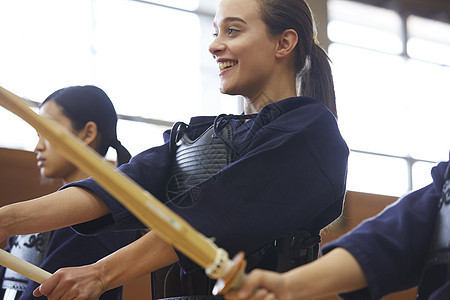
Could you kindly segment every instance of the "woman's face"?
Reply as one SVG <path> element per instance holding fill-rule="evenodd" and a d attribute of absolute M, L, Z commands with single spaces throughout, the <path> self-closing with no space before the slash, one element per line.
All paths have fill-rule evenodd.
<path fill-rule="evenodd" d="M 258 9 L 259 0 L 222 0 L 218 7 L 214 20 L 215 38 L 211 44 L 209 49 L 219 66 L 220 85 L 220 89 L 222 93 L 234 95 L 242 95 L 249 98 L 255 98 L 262 94 L 269 85 L 272 80 L 273 73 L 272 72 L 275 61 L 275 51 L 277 47 L 277 40 L 268 34 L 266 27 L 259 14 Z"/>
<path fill-rule="evenodd" d="M 37 157 L 37 164 L 40 169 L 41 175 L 42 175 L 48 178 L 60 178 L 64 179 L 69 178 L 72 174 L 78 170 L 75 166 L 71 163 L 50 144 L 49 141 L 39 135 L 39 140 L 34 151 Z M 63 114 L 59 106 L 54 101 L 50 100 L 41 107 L 39 113 L 43 116 L 55 120 L 70 131 L 74 132 L 70 119 Z"/>

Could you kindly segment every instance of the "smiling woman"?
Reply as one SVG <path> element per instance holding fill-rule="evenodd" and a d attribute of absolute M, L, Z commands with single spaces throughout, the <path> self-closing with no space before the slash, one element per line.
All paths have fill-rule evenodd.
<path fill-rule="evenodd" d="M 214 26 L 216 31 L 214 40 L 211 44 L 209 49 L 219 66 L 220 92 L 228 94 L 239 94 L 247 98 L 245 113 L 254 113 L 260 111 L 263 106 L 269 103 L 271 97 L 287 98 L 296 95 L 295 86 L 291 79 L 295 77 L 295 70 L 291 69 L 291 74 L 285 71 L 275 74 L 275 64 L 280 63 L 273 54 L 277 46 L 279 36 L 268 36 L 266 26 L 260 16 L 255 12 L 258 4 L 254 1 L 236 4 L 229 10 L 224 10 L 220 6 L 214 20 Z M 290 47 L 295 47 L 298 40 L 297 34 L 293 30 L 285 33 L 286 43 L 290 43 Z M 278 91 L 283 91 L 284 95 L 268 95 L 261 97 L 261 93 L 272 90 L 275 84 L 281 84 Z M 242 16 L 240 17 L 228 17 L 231 16 Z M 259 51 L 250 51 L 256 49 Z M 277 78 L 282 80 L 273 80 Z"/>
<path fill-rule="evenodd" d="M 239 108 L 235 101 L 221 95 L 217 88 L 217 79 L 215 66 L 207 50 L 207 45 L 211 39 L 211 22 L 215 1 L 209 0 L 195 13 L 141 1 L 101 0 L 97 1 L 81 0 L 63 4 L 54 0 L 41 0 L 38 5 L 34 1 L 26 0 L 21 2 L 13 1 L 0 1 L 0 34 L 5 42 L 0 51 L 0 62 L 2 69 L 0 76 L 1 85 L 16 94 L 34 101 L 45 98 L 49 90 L 54 90 L 62 86 L 82 84 L 94 84 L 102 87 L 113 100 L 117 111 L 121 117 L 118 124 L 118 129 L 131 153 L 136 154 L 162 141 L 161 132 L 169 127 L 177 120 L 188 121 L 190 116 L 197 114 L 210 115 L 222 112 L 239 113 Z M 0 146 L 33 151 L 36 134 L 17 118 L 3 118 L 5 111 L 0 108 L 0 125 L 15 124 L 15 128 L 27 136 L 21 141 L 8 133 L 0 133 Z M 36 78 L 46 77 L 45 83 L 36 84 Z M 170 40 L 176 36 L 178 46 L 172 47 Z M 116 159 L 113 155 L 108 154 L 108 159 Z M 176 81 L 176 94 L 172 92 Z M 31 12 L 41 10 L 39 15 Z M 176 1 L 181 5 L 187 1 Z M 180 57 L 180 44 L 183 49 Z M 34 45 L 31 51 L 30 44 Z"/>
<path fill-rule="evenodd" d="M 245 101 L 243 113 L 235 115 L 199 116 L 191 118 L 189 124 L 178 122 L 164 135 L 165 141 L 161 146 L 151 148 L 137 155 L 118 169 L 161 201 L 205 236 L 213 238 L 216 244 L 233 256 L 242 250 L 247 254 L 248 270 L 257 267 L 273 270 L 286 270 L 317 258 L 321 230 L 340 215 L 344 199 L 348 150 L 337 126 L 333 82 L 328 57 L 317 41 L 312 14 L 307 4 L 298 0 L 221 0 L 214 18 L 215 36 L 209 47 L 210 54 L 217 64 L 221 92 L 230 95 L 240 95 Z M 201 268 L 185 253 L 179 251 L 162 239 L 152 230 L 132 244 L 92 264 L 76 268 L 62 268 L 33 292 L 37 296 L 46 296 L 50 299 L 71 298 L 95 299 L 108 290 L 141 275 L 163 269 L 164 276 L 155 275 L 155 298 L 189 296 L 195 297 L 212 296 L 212 283 Z M 51 226 L 64 226 L 79 223 L 72 228 L 86 235 L 111 230 L 146 229 L 139 220 L 91 178 L 65 185 L 60 191 L 37 199 L 0 208 L 0 237 L 25 232 L 31 227 L 46 230 Z M 191 155 L 183 155 L 196 147 L 207 150 Z M 180 54 L 180 43 L 177 39 L 173 48 Z M 26 216 L 27 222 L 13 222 Z"/>

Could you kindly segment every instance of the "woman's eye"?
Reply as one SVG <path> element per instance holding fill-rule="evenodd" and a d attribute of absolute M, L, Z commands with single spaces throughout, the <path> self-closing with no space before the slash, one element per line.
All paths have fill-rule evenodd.
<path fill-rule="evenodd" d="M 227 32 L 226 30 L 228 36 L 232 36 L 239 32 L 239 30 L 234 28 L 227 28 Z M 218 32 L 214 32 L 213 34 L 212 32 L 212 36 L 215 38 L 216 38 L 220 35 L 219 34 Z"/>
<path fill-rule="evenodd" d="M 238 30 L 233 28 L 228 28 L 228 35 L 232 35 L 238 32 Z"/>

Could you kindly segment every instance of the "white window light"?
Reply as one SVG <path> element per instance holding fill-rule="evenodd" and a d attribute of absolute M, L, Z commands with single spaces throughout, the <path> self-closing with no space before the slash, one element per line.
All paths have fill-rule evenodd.
<path fill-rule="evenodd" d="M 184 10 L 194 11 L 198 9 L 199 7 L 199 0 L 144 0 L 144 2 L 147 2 L 153 4 L 160 4 L 160 5 L 172 7 L 177 8 Z"/>

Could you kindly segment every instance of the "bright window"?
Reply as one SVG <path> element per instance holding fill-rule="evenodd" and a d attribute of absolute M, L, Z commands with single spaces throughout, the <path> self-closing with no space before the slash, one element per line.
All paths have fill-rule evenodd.
<path fill-rule="evenodd" d="M 213 10 L 218 1 L 178 0 L 133 1 L 129 0 L 1 0 L 0 5 L 0 33 L 3 42 L 0 51 L 0 85 L 23 97 L 38 103 L 55 90 L 68 85 L 95 84 L 104 89 L 111 98 L 121 118 L 118 129 L 119 138 L 133 155 L 162 142 L 162 131 L 169 128 L 174 121 L 187 121 L 193 115 L 214 115 L 220 113 L 241 113 L 241 105 L 235 97 L 221 95 L 218 89 L 217 67 L 208 51 L 208 46 L 211 41 Z M 352 151 L 350 158 L 348 188 L 353 190 L 399 196 L 410 189 L 419 187 L 431 182 L 430 169 L 438 161 L 448 159 L 450 141 L 445 134 L 448 129 L 448 113 L 450 109 L 450 25 L 414 16 L 402 17 L 394 11 L 343 0 L 328 0 L 329 23 L 327 29 L 331 45 L 328 50 L 333 64 L 340 128 Z M 33 150 L 37 139 L 34 129 L 0 107 L 0 147 L 6 147 Z"/>
<path fill-rule="evenodd" d="M 353 190 L 362 191 L 368 193 L 391 195 L 403 195 L 408 188 L 408 178 L 405 171 L 407 167 L 407 161 L 390 157 L 355 152 L 351 152 L 349 159 L 348 186 L 348 190 Z M 395 181 L 395 185 L 391 183 Z"/>
<path fill-rule="evenodd" d="M 220 113 L 241 113 L 239 102 L 235 97 L 221 95 L 218 89 L 218 68 L 207 48 L 212 39 L 212 22 L 213 14 L 192 12 L 200 5 L 198 0 L 147 1 L 113 0 L 1 0 L 0 5 L 0 35 L 2 39 L 0 50 L 0 85 L 18 95 L 38 103 L 55 90 L 70 85 L 94 84 L 105 90 L 112 100 L 119 115 L 125 117 L 118 124 L 119 138 L 133 155 L 161 143 L 163 131 L 170 127 L 173 122 L 181 120 L 187 122 L 193 115 L 214 115 Z M 34 129 L 0 107 L 0 126 L 5 129 L 14 126 L 14 132 L 0 132 L 0 147 L 6 147 L 33 150 L 36 142 Z M 215 1 L 208 1 L 210 7 Z"/>
<path fill-rule="evenodd" d="M 401 19 L 395 12 L 385 9 L 378 8 L 350 1 L 336 0 L 328 0 L 329 21 L 328 28 L 328 38 L 332 41 L 349 44 L 363 48 L 381 51 L 387 53 L 401 54 L 403 47 L 401 40 Z"/>
<path fill-rule="evenodd" d="M 399 196 L 411 189 L 416 189 L 431 182 L 430 169 L 436 162 L 449 159 L 450 142 L 445 133 L 448 129 L 448 113 L 450 109 L 450 59 L 450 25 L 426 19 L 410 16 L 405 23 L 395 11 L 343 0 L 329 0 L 329 13 L 328 34 L 332 43 L 328 49 L 333 64 L 340 128 L 352 152 L 349 163 L 348 189 L 366 192 Z M 403 44 L 402 31 L 410 38 Z"/>
<path fill-rule="evenodd" d="M 450 66 L 450 24 L 445 23 L 414 16 L 409 16 L 407 19 L 408 32 L 409 36 L 407 47 L 408 55 L 413 58 L 445 65 Z"/>
<path fill-rule="evenodd" d="M 159 4 L 166 6 L 170 6 L 181 9 L 193 11 L 197 9 L 199 6 L 199 0 L 143 0 L 150 3 Z"/>

